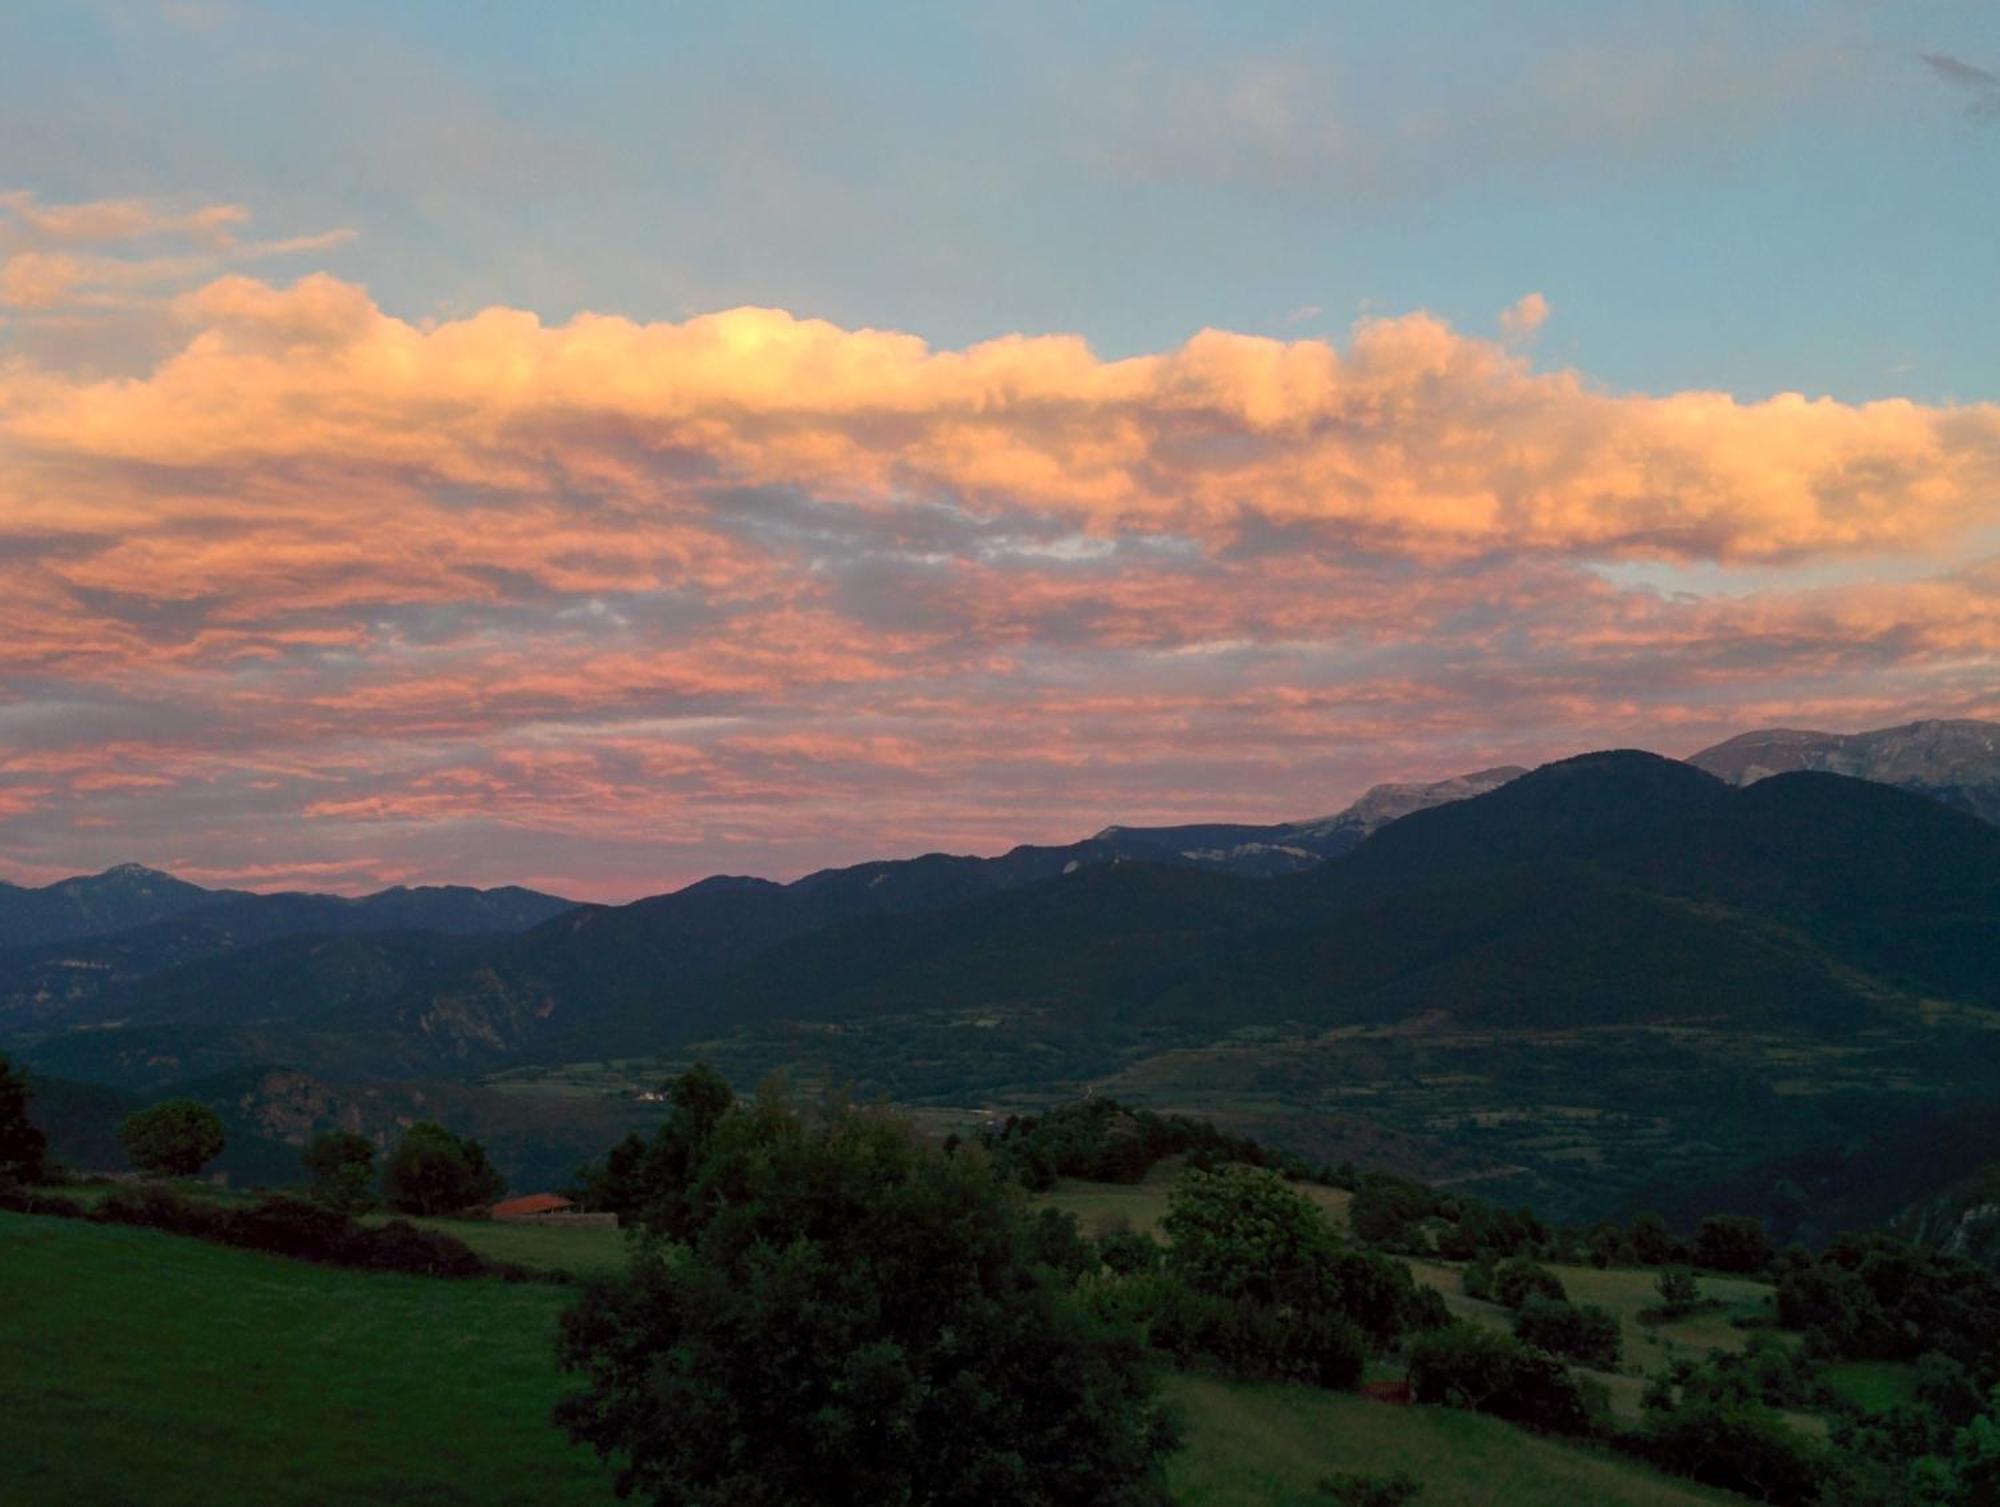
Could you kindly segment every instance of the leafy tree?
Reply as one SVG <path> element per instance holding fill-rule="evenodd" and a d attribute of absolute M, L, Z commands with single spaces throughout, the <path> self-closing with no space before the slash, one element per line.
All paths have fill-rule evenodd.
<path fill-rule="evenodd" d="M 1021 1191 L 975 1147 L 947 1156 L 890 1113 L 839 1108 L 809 1118 L 775 1090 L 746 1105 L 730 1103 L 685 1141 L 687 1183 L 649 1205 L 628 1275 L 593 1286 L 563 1319 L 559 1359 L 582 1383 L 558 1405 L 558 1421 L 619 1465 L 617 1487 L 663 1504 L 697 1502 L 757 1507 L 804 1501 L 836 1507 L 979 1507 L 999 1501 L 1026 1507 L 1154 1507 L 1165 1502 L 1156 1463 L 1173 1440 L 1136 1335 L 1095 1320 L 1060 1276 L 1036 1261 Z"/>
<path fill-rule="evenodd" d="M 1673 1386 L 1648 1389 L 1644 1426 L 1637 1441 L 1642 1452 L 1666 1469 L 1704 1483 L 1744 1493 L 1764 1502 L 1802 1505 L 1819 1500 L 1833 1465 L 1826 1451 L 1791 1430 L 1778 1413 L 1751 1395 L 1749 1379 L 1740 1369 L 1708 1365 L 1679 1369 Z"/>
<path fill-rule="evenodd" d="M 410 1127 L 387 1160 L 382 1173 L 383 1190 L 390 1206 L 401 1212 L 430 1216 L 442 1215 L 492 1202 L 504 1191 L 505 1181 L 490 1163 L 482 1145 L 476 1140 L 461 1138 L 434 1122 L 419 1122 Z"/>
<path fill-rule="evenodd" d="M 649 1150 L 647 1139 L 634 1131 L 611 1148 L 602 1164 L 591 1164 L 577 1169 L 570 1192 L 575 1203 L 584 1210 L 619 1214 L 621 1224 L 627 1216 L 634 1215 L 645 1201 L 644 1169 Z"/>
<path fill-rule="evenodd" d="M 1516 1257 L 1501 1264 L 1494 1272 L 1493 1283 L 1494 1300 L 1506 1307 L 1519 1309 L 1533 1296 L 1556 1302 L 1567 1302 L 1567 1294 L 1559 1278 L 1546 1268 L 1523 1257 Z"/>
<path fill-rule="evenodd" d="M 1151 1236 L 1128 1226 L 1111 1230 L 1099 1238 L 1097 1245 L 1098 1256 L 1104 1268 L 1118 1275 L 1127 1275 L 1156 1269 L 1161 1263 L 1163 1252 L 1158 1242 Z"/>
<path fill-rule="evenodd" d="M 327 1132 L 316 1137 L 308 1147 L 302 1159 L 310 1179 L 312 1199 L 328 1208 L 349 1214 L 364 1212 L 375 1203 L 371 1187 L 374 1175 L 375 1145 L 366 1137 L 349 1132 Z"/>
<path fill-rule="evenodd" d="M 1646 1212 L 1635 1216 L 1628 1229 L 1627 1239 L 1635 1262 L 1640 1265 L 1657 1266 L 1676 1259 L 1678 1243 L 1666 1222 L 1658 1213 Z"/>
<path fill-rule="evenodd" d="M 1482 1326 L 1459 1322 L 1422 1334 L 1411 1342 L 1409 1378 L 1413 1396 L 1418 1402 L 1451 1406 L 1490 1414 L 1557 1433 L 1584 1434 L 1592 1428 L 1591 1406 L 1575 1377 L 1556 1358 Z"/>
<path fill-rule="evenodd" d="M 1175 1186 L 1163 1227 L 1168 1239 L 1168 1267 L 1196 1290 L 1223 1298 L 1303 1309 L 1338 1305 L 1339 1239 L 1318 1208 L 1272 1172 L 1233 1165 L 1216 1172 L 1189 1171 Z"/>
<path fill-rule="evenodd" d="M 1029 1215 L 1027 1225 L 1027 1252 L 1030 1260 L 1055 1272 L 1071 1282 L 1100 1268 L 1099 1250 L 1082 1233 L 1075 1214 L 1051 1207 L 1044 1207 Z"/>
<path fill-rule="evenodd" d="M 1698 1227 L 1693 1252 L 1694 1265 L 1711 1270 L 1745 1274 L 1761 1273 L 1770 1265 L 1777 1251 L 1759 1219 L 1741 1216 L 1717 1215 L 1704 1219 Z"/>
<path fill-rule="evenodd" d="M 170 1100 L 129 1116 L 120 1126 L 117 1137 L 129 1160 L 140 1172 L 166 1176 L 192 1176 L 221 1152 L 226 1142 L 222 1122 L 213 1110 L 193 1099 Z"/>
<path fill-rule="evenodd" d="M 0 1184 L 11 1182 L 29 1184 L 41 1181 L 46 1174 L 46 1137 L 28 1116 L 31 1094 L 24 1077 L 14 1072 L 5 1056 L 0 1054 Z"/>
<path fill-rule="evenodd" d="M 1692 1311 L 1700 1301 L 1700 1290 L 1693 1272 L 1686 1267 L 1669 1267 L 1661 1272 L 1654 1283 L 1661 1300 L 1661 1309 L 1667 1316 L 1680 1316 Z"/>
<path fill-rule="evenodd" d="M 1373 1176 L 1360 1181 L 1348 1210 L 1350 1232 L 1360 1243 L 1395 1250 L 1409 1249 L 1420 1240 L 1419 1223 L 1436 1210 L 1437 1199 L 1434 1189 L 1393 1177 Z"/>
<path fill-rule="evenodd" d="M 1524 1343 L 1585 1366 L 1603 1370 L 1615 1370 L 1621 1359 L 1621 1332 L 1615 1317 L 1600 1307 L 1592 1305 L 1577 1306 L 1531 1294 L 1514 1318 L 1514 1334 Z"/>

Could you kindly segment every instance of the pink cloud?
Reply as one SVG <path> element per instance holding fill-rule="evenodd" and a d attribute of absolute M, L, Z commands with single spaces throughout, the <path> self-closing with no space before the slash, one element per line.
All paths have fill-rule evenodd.
<path fill-rule="evenodd" d="M 1761 721 L 1863 725 L 1922 714 L 1994 715 L 2000 627 L 2000 519 L 2000 408 L 1612 393 L 1422 315 L 1362 324 L 1344 346 L 1203 331 L 1170 351 L 1107 362 L 1075 336 L 1012 336 L 962 350 L 757 308 L 656 325 L 591 314 L 554 326 L 510 308 L 438 323 L 394 318 L 356 286 L 322 274 L 282 287 L 233 275 L 167 295 L 149 271 L 127 290 L 176 332 L 161 358 L 110 379 L 24 356 L 0 371 L 0 867 L 28 876 L 132 856 L 272 882 L 555 876 L 580 894 L 626 895 L 719 868 L 786 872 L 875 854 L 1071 838 L 1107 822 L 1322 815 L 1378 778 L 1435 776 L 1621 742 L 1684 751 Z M 0 201 L 47 244 L 23 253 L 144 267 L 117 248 L 152 235 L 233 237 L 236 218 L 199 227 L 114 206 L 88 216 Z M 1533 294 L 1502 316 L 1508 341 L 1526 341 L 1548 312 Z M 49 295 L 71 301 L 124 275 L 99 268 Z"/>

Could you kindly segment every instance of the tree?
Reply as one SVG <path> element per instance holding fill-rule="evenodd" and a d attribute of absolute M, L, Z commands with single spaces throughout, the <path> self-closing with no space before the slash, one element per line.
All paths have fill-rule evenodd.
<path fill-rule="evenodd" d="M 390 1156 L 382 1172 L 384 1194 L 392 1207 L 402 1212 L 434 1217 L 490 1203 L 504 1191 L 505 1181 L 491 1165 L 480 1142 L 461 1138 L 434 1122 L 420 1122 L 411 1126 Z"/>
<path fill-rule="evenodd" d="M 303 1162 L 311 1180 L 312 1198 L 326 1207 L 350 1214 L 364 1212 L 375 1202 L 371 1190 L 374 1173 L 375 1146 L 367 1137 L 348 1132 L 327 1132 L 315 1138 L 304 1153 Z"/>
<path fill-rule="evenodd" d="M 1337 1304 L 1340 1241 L 1317 1207 L 1271 1171 L 1231 1165 L 1217 1172 L 1188 1171 L 1174 1188 L 1162 1227 L 1168 1238 L 1168 1267 L 1196 1290 L 1220 1297 L 1303 1309 Z"/>
<path fill-rule="evenodd" d="M 1494 1300 L 1506 1307 L 1519 1309 L 1532 1297 L 1539 1297 L 1555 1302 L 1567 1301 L 1567 1294 L 1560 1280 L 1553 1272 L 1524 1257 L 1515 1257 L 1503 1263 L 1496 1269 L 1493 1279 Z"/>
<path fill-rule="evenodd" d="M 1419 1335 L 1410 1345 L 1409 1378 L 1414 1400 L 1483 1412 L 1557 1433 L 1586 1434 L 1592 1427 L 1591 1405 L 1574 1377 L 1557 1358 L 1483 1326 L 1459 1322 Z"/>
<path fill-rule="evenodd" d="M 1696 1266 L 1716 1271 L 1746 1274 L 1762 1273 L 1770 1264 L 1775 1254 L 1775 1248 L 1760 1221 L 1751 1217 L 1719 1215 L 1705 1218 L 1698 1227 L 1692 1257 Z"/>
<path fill-rule="evenodd" d="M 1602 1370 L 1616 1370 L 1621 1358 L 1621 1332 L 1615 1317 L 1596 1305 L 1577 1306 L 1531 1294 L 1516 1315 L 1513 1333 L 1524 1343 L 1579 1364 Z"/>
<path fill-rule="evenodd" d="M 221 1152 L 226 1142 L 222 1122 L 213 1110 L 193 1099 L 178 1099 L 165 1102 L 129 1116 L 120 1126 L 117 1138 L 136 1170 L 154 1175 L 183 1177 L 192 1176 Z"/>
<path fill-rule="evenodd" d="M 1660 1273 L 1654 1285 L 1662 1301 L 1661 1308 L 1667 1316 L 1679 1316 L 1692 1311 L 1700 1301 L 1700 1290 L 1693 1272 L 1684 1267 L 1670 1267 Z"/>
<path fill-rule="evenodd" d="M 1647 1212 L 1636 1215 L 1629 1226 L 1628 1241 L 1636 1264 L 1656 1266 L 1675 1259 L 1677 1242 L 1665 1221 L 1658 1213 Z"/>
<path fill-rule="evenodd" d="M 582 1381 L 556 1411 L 571 1436 L 618 1463 L 618 1489 L 664 1504 L 695 1501 L 760 1506 L 805 1501 L 840 1507 L 878 1504 L 1154 1507 L 1166 1500 L 1155 1462 L 1172 1441 L 1138 1337 L 1090 1317 L 1064 1277 L 1036 1259 L 1021 1190 L 977 1147 L 946 1155 L 890 1113 L 840 1107 L 809 1117 L 771 1089 L 751 1104 L 728 1104 L 685 1140 L 686 1183 L 649 1206 L 627 1275 L 592 1286 L 562 1321 L 560 1363 Z"/>
<path fill-rule="evenodd" d="M 6 1057 L 0 1054 L 0 1183 L 10 1182 L 32 1184 L 41 1181 L 46 1174 L 46 1136 L 28 1117 L 30 1090 L 24 1078 L 13 1071 Z"/>

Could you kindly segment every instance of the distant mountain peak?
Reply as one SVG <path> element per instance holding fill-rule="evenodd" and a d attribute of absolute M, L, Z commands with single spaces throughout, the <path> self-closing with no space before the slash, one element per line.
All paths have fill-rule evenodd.
<path fill-rule="evenodd" d="M 1914 790 L 1992 822 L 2000 823 L 2000 722 L 1935 718 L 1856 733 L 1832 733 L 1805 729 L 1775 728 L 1744 733 L 1693 755 L 1688 762 L 1738 786 L 1749 785 L 1775 774 L 1802 771 L 1834 773 Z"/>
<path fill-rule="evenodd" d="M 184 882 L 167 872 L 136 862 L 123 862 L 115 865 L 90 878 L 101 880 L 131 880 Z"/>

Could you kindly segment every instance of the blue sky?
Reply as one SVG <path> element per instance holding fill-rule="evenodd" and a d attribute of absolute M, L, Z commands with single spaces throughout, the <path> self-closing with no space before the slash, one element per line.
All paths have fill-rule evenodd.
<path fill-rule="evenodd" d="M 1990 397 L 2000 336 L 2000 89 L 1924 62 L 1926 54 L 2000 74 L 2000 6 L 1963 3 L 1085 5 L 250 4 L 238 1 L 17 3 L 0 22 L 0 113 L 8 174 L 52 200 L 179 192 L 248 203 L 274 234 L 349 224 L 360 235 L 327 265 L 411 317 L 506 301 L 558 319 L 584 307 L 666 318 L 743 303 L 772 304 L 957 345 L 1007 331 L 1078 330 L 1109 356 L 1164 347 L 1207 325 L 1252 332 L 1341 334 L 1358 314 L 1430 309 L 1473 331 L 1526 291 L 1542 291 L 1555 308 L 1543 352 L 1619 389 Z"/>

